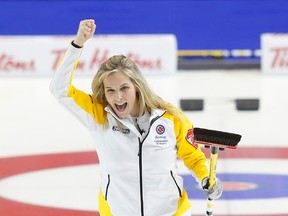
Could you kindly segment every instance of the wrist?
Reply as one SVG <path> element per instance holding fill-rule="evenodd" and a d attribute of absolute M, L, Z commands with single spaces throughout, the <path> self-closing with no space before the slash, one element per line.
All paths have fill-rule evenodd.
<path fill-rule="evenodd" d="M 72 39 L 71 45 L 75 47 L 75 48 L 79 48 L 77 49 L 83 48 L 83 45 L 81 45 L 73 40 Z"/>

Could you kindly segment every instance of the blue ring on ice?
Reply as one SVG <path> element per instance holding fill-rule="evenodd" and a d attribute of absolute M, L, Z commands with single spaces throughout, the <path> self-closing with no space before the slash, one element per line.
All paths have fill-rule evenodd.
<path fill-rule="evenodd" d="M 288 197 L 288 187 L 283 187 L 283 185 L 286 185 L 288 181 L 288 175 L 272 174 L 223 174 L 217 173 L 217 177 L 223 182 L 224 188 L 223 195 L 222 193 L 221 199 L 256 199 L 275 198 L 279 198 Z M 206 197 L 202 190 L 199 187 L 192 175 L 182 175 L 184 182 L 184 186 L 187 192 L 190 199 L 206 199 Z M 248 186 L 249 185 L 255 185 L 255 187 L 248 187 L 240 190 L 236 188 L 238 182 L 245 185 L 246 182 Z M 225 184 L 231 184 L 235 183 L 235 190 L 231 189 L 225 191 Z"/>

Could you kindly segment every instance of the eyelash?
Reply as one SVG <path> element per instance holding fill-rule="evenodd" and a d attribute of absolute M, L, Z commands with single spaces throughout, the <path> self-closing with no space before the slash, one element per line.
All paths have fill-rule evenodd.
<path fill-rule="evenodd" d="M 127 86 L 123 86 L 125 87 L 121 87 L 120 90 L 125 90 L 130 88 Z M 111 93 L 115 91 L 114 89 L 109 89 L 106 91 Z"/>
<path fill-rule="evenodd" d="M 130 88 L 127 86 L 125 86 L 120 89 L 120 90 L 124 90 Z"/>

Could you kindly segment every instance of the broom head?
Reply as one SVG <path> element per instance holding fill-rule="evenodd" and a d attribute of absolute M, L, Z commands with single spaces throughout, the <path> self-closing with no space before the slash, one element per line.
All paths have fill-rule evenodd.
<path fill-rule="evenodd" d="M 194 134 L 194 138 L 196 142 L 196 143 L 205 145 L 206 146 L 213 146 L 221 148 L 225 148 L 236 149 L 238 144 L 239 143 L 241 139 L 241 135 L 227 132 L 212 130 L 201 128 L 197 128 L 197 127 L 193 129 Z"/>

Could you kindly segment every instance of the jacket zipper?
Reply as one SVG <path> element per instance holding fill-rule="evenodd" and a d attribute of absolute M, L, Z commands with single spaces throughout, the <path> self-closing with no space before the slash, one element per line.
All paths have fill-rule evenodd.
<path fill-rule="evenodd" d="M 108 174 L 108 182 L 106 186 L 105 197 L 106 202 L 107 201 L 108 195 L 108 191 L 110 183 L 110 174 Z"/>
<path fill-rule="evenodd" d="M 183 197 L 182 196 L 181 190 L 173 174 L 172 170 L 170 170 L 170 174 L 178 190 L 179 196 L 179 197 Z"/>
<path fill-rule="evenodd" d="M 138 139 L 139 145 L 138 157 L 139 155 L 139 167 L 140 183 L 140 195 L 141 211 L 141 216 L 144 216 L 144 208 L 143 191 L 143 182 L 142 165 L 142 148 L 143 144 L 150 132 L 150 129 L 154 122 L 158 119 L 163 116 L 165 112 L 160 116 L 158 116 L 151 120 L 150 124 L 149 129 L 146 135 L 142 141 L 142 143 L 139 137 Z"/>
<path fill-rule="evenodd" d="M 139 146 L 139 150 L 138 154 L 139 158 L 139 167 L 140 183 L 139 181 L 140 185 L 140 195 L 141 211 L 141 216 L 144 216 L 144 208 L 143 193 L 143 187 L 142 172 L 142 144 L 143 144 L 140 139 L 141 138 L 138 138 Z"/>

